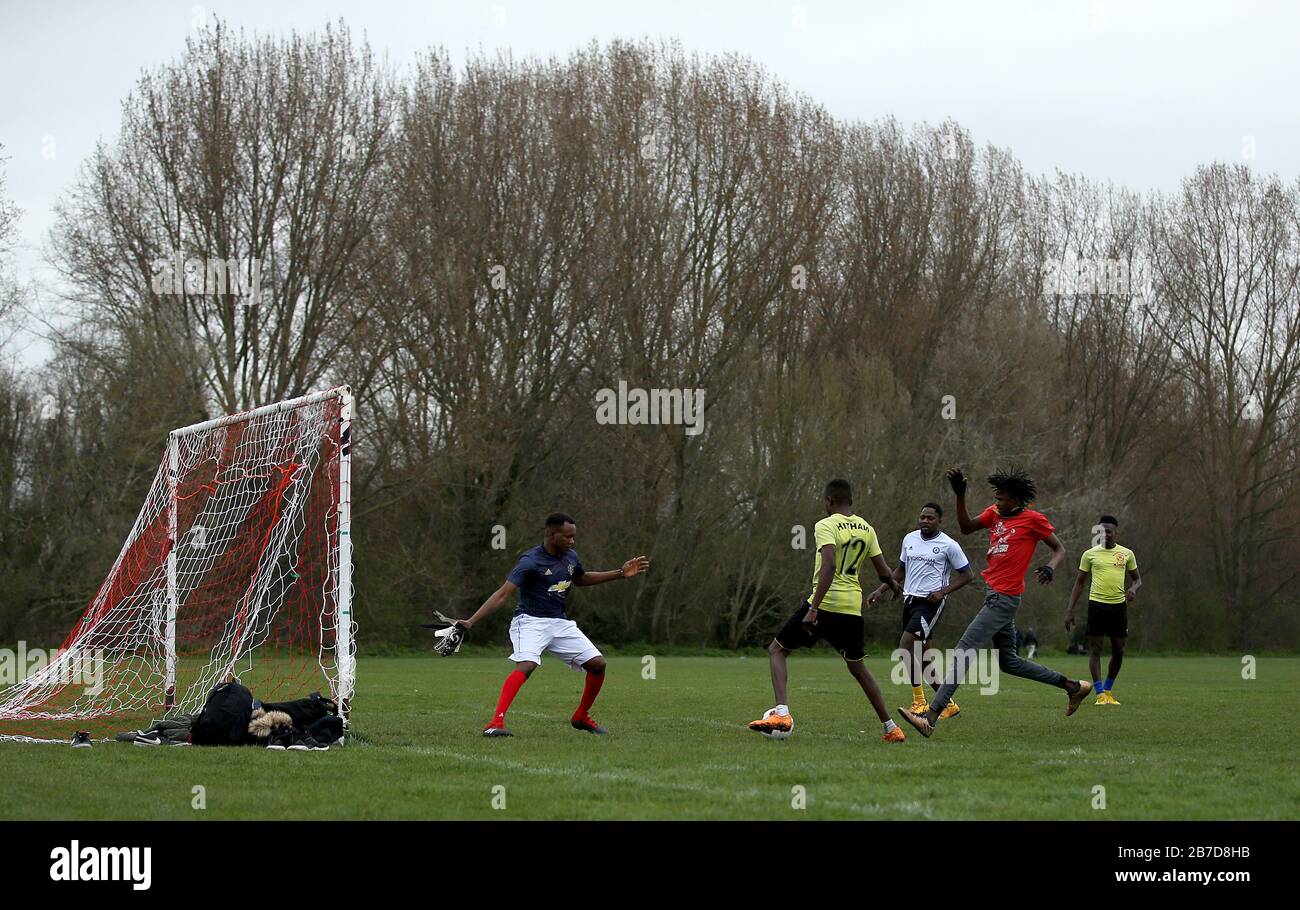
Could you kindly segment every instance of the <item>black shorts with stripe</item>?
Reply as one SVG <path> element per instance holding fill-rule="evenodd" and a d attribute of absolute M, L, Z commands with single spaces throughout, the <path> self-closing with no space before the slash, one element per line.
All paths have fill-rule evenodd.
<path fill-rule="evenodd" d="M 946 603 L 946 599 L 935 603 L 922 596 L 905 595 L 903 599 L 902 614 L 902 625 L 904 633 L 912 633 L 918 640 L 925 641 L 929 639 L 936 625 Z"/>
<path fill-rule="evenodd" d="M 1126 638 L 1128 633 L 1127 602 L 1111 604 L 1089 600 L 1086 637 Z"/>
<path fill-rule="evenodd" d="M 862 616 L 819 610 L 816 624 L 811 634 L 802 624 L 811 604 L 806 601 L 786 622 L 776 636 L 776 641 L 784 648 L 791 651 L 815 645 L 818 640 L 824 640 L 846 660 L 857 661 L 865 658 L 864 641 L 864 624 Z"/>

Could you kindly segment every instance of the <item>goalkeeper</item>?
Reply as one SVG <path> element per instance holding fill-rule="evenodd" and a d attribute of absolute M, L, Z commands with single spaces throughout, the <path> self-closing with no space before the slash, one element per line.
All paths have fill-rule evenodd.
<path fill-rule="evenodd" d="M 1019 656 L 1014 621 L 1025 586 L 1025 578 L 1038 542 L 1043 541 L 1053 553 L 1048 562 L 1033 572 L 1039 584 L 1050 584 L 1066 553 L 1045 514 L 1029 508 L 1037 494 L 1031 477 L 1018 470 L 1001 471 L 988 476 L 995 502 L 973 519 L 968 513 L 965 498 L 967 479 L 959 467 L 946 472 L 955 495 L 959 529 L 966 534 L 988 529 L 990 537 L 986 569 L 982 574 L 989 588 L 983 606 L 961 637 L 956 649 L 956 657 L 945 681 L 924 713 L 916 714 L 899 707 L 899 714 L 924 736 L 929 738 L 967 670 L 973 665 L 977 650 L 991 642 L 998 652 L 1000 671 L 1065 689 L 1068 696 L 1066 716 L 1072 715 L 1092 689 L 1090 682 L 1072 680 L 1058 672 Z"/>
<path fill-rule="evenodd" d="M 565 605 L 570 587 L 595 585 L 648 572 L 651 563 L 644 555 L 627 560 L 620 569 L 607 571 L 585 571 L 574 548 L 577 526 L 570 516 L 557 512 L 546 518 L 543 544 L 524 551 L 505 581 L 468 620 L 458 622 L 451 635 L 440 642 L 440 653 L 454 653 L 466 631 L 504 605 L 513 592 L 519 590 L 519 602 L 509 629 L 513 650 L 510 658 L 517 666 L 504 683 L 494 716 L 483 732 L 483 736 L 500 737 L 512 735 L 505 725 L 506 712 L 521 687 L 540 663 L 545 650 L 575 670 L 584 669 L 587 675 L 580 703 L 570 722 L 575 729 L 604 736 L 609 731 L 591 718 L 589 712 L 604 681 L 606 659 L 566 614 Z"/>

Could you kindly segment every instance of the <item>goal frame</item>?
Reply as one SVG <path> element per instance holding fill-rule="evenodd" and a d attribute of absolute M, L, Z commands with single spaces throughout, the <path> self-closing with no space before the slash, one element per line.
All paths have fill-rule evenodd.
<path fill-rule="evenodd" d="M 351 701 L 355 691 L 355 660 L 352 631 L 352 548 L 350 532 L 351 505 L 350 468 L 353 397 L 349 385 L 336 387 L 174 429 L 168 435 L 168 497 L 167 613 L 165 636 L 165 674 L 164 709 L 174 708 L 177 654 L 175 635 L 179 607 L 176 576 L 178 544 L 177 534 L 179 455 L 179 441 L 186 436 L 309 405 L 337 397 L 340 407 L 340 426 L 338 468 L 338 573 L 335 609 L 335 644 L 338 678 L 338 698 L 339 712 L 346 726 L 350 719 Z"/>

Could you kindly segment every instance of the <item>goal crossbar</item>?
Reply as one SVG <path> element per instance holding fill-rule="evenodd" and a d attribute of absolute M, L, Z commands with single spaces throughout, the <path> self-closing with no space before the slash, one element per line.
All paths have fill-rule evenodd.
<path fill-rule="evenodd" d="M 172 430 L 169 435 L 173 437 L 180 437 L 245 421 L 270 414 L 291 410 L 332 398 L 345 398 L 350 404 L 351 396 L 349 386 L 339 386 L 330 389 L 319 391 L 291 399 L 262 406 L 249 410 L 207 420 Z"/>

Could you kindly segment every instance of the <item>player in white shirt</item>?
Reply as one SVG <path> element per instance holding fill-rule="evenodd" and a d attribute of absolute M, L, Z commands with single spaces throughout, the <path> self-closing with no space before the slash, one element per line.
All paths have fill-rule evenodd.
<path fill-rule="evenodd" d="M 908 665 L 913 694 L 912 711 L 924 713 L 928 707 L 922 683 L 922 654 L 944 609 L 947 596 L 972 580 L 973 573 L 960 545 L 940 529 L 943 514 L 940 504 L 929 502 L 922 507 L 918 520 L 918 529 L 905 536 L 894 576 L 903 586 L 903 630 L 899 646 Z M 942 716 L 951 718 L 961 710 L 950 701 Z M 887 588 L 883 584 L 868 597 L 872 606 Z M 931 688 L 936 688 L 939 677 L 934 675 Z M 949 581 L 953 571 L 957 576 L 956 581 Z"/>

